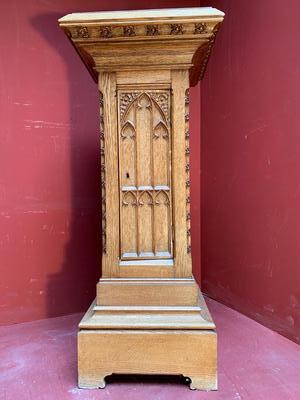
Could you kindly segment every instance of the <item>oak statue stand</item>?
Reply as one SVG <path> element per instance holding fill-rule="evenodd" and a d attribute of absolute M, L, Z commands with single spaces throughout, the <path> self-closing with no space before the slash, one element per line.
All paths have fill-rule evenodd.
<path fill-rule="evenodd" d="M 190 388 L 212 390 L 217 389 L 217 338 L 216 329 L 192 272 L 190 216 L 189 139 L 189 87 L 195 85 L 203 76 L 216 35 L 224 14 L 214 8 L 186 8 L 157 10 L 81 13 L 70 14 L 60 19 L 59 23 L 100 88 L 100 117 L 103 254 L 102 259 L 102 276 L 97 285 L 97 297 L 80 323 L 78 337 L 78 354 L 79 388 L 101 388 L 105 386 L 105 377 L 113 373 L 124 374 L 181 374 L 191 379 Z"/>

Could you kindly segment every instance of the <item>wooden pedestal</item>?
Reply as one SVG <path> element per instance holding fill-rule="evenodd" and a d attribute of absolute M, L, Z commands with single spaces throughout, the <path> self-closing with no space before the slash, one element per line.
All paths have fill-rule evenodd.
<path fill-rule="evenodd" d="M 79 325 L 78 345 L 79 387 L 104 387 L 104 377 L 113 373 L 180 374 L 191 378 L 191 388 L 208 390 L 217 388 L 216 347 L 217 338 L 214 325 L 192 273 L 191 242 L 189 156 L 189 86 L 196 84 L 203 75 L 223 14 L 217 10 L 209 8 L 179 9 L 71 14 L 60 19 L 59 23 L 69 37 L 92 76 L 98 83 L 100 95 L 100 120 L 103 254 L 102 259 L 102 277 L 97 285 L 97 298 Z"/>

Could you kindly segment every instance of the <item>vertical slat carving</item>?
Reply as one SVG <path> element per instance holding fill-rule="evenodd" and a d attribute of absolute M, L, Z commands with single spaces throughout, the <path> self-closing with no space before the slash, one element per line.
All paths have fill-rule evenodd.
<path fill-rule="evenodd" d="M 167 127 L 161 119 L 154 122 L 157 122 L 154 127 L 153 134 L 154 141 L 153 142 L 153 151 L 154 165 L 153 167 L 155 172 L 154 177 L 154 185 L 166 185 L 166 183 L 169 183 L 169 145 L 168 140 L 169 140 Z"/>
<path fill-rule="evenodd" d="M 155 196 L 154 219 L 155 223 L 154 227 L 155 231 L 154 233 L 155 237 L 155 254 L 159 254 L 163 256 L 167 253 L 171 254 L 171 234 L 170 227 L 171 223 L 170 206 L 170 201 L 167 192 L 163 190 L 157 192 Z M 161 222 L 164 221 L 164 223 Z"/>
<path fill-rule="evenodd" d="M 131 191 L 127 191 L 123 196 L 122 205 L 122 214 L 121 235 L 122 239 L 121 244 L 121 253 L 135 254 L 137 257 L 137 204 L 137 200 L 136 193 Z M 130 234 L 127 232 L 130 231 Z"/>
<path fill-rule="evenodd" d="M 153 238 L 153 201 L 152 194 L 148 191 L 142 191 L 138 196 L 138 225 L 139 229 L 138 233 L 139 247 L 139 257 L 154 257 Z"/>
<path fill-rule="evenodd" d="M 135 110 L 136 112 L 136 124 L 138 133 L 137 138 L 137 186 L 148 186 L 152 185 L 152 161 L 151 163 L 152 155 L 152 142 L 151 138 L 152 124 L 152 117 L 153 113 L 151 100 L 148 94 L 142 93 L 138 98 Z"/>
<path fill-rule="evenodd" d="M 168 90 L 146 91 L 141 90 L 130 93 L 119 91 L 119 143 L 121 199 L 120 217 L 121 225 L 121 258 L 169 258 L 172 254 L 172 243 L 171 224 L 172 226 L 170 184 L 171 180 L 170 165 L 171 161 L 170 152 L 170 95 Z M 133 194 L 135 196 L 136 204 L 129 200 Z"/>
<path fill-rule="evenodd" d="M 129 119 L 123 127 L 121 131 L 121 136 L 122 144 L 120 154 L 120 160 L 122 167 L 122 173 L 120 177 L 121 185 L 124 186 L 131 186 L 135 185 L 136 179 L 136 130 L 134 125 Z M 130 118 L 133 116 L 129 115 L 128 117 Z"/>

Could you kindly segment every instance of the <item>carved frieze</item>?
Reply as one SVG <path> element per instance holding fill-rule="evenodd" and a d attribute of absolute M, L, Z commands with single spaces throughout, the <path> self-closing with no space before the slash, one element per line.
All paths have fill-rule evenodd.
<path fill-rule="evenodd" d="M 180 23 L 167 24 L 163 23 L 159 24 L 133 25 L 126 25 L 122 26 L 110 25 L 101 26 L 96 27 L 92 25 L 71 27 L 70 29 L 71 35 L 73 39 L 97 38 L 104 39 L 110 39 L 116 37 L 122 37 L 126 38 L 135 36 L 140 37 L 158 36 L 189 35 L 206 35 L 211 33 L 213 29 L 212 25 L 203 22 L 201 23 Z"/>

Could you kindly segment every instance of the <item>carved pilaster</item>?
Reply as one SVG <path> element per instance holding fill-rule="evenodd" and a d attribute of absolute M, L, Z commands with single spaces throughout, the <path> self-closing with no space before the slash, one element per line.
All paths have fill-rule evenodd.
<path fill-rule="evenodd" d="M 187 253 L 191 254 L 191 233 L 190 210 L 190 157 L 189 136 L 190 138 L 189 129 L 189 89 L 186 89 L 185 96 L 185 130 L 186 148 L 185 152 L 186 158 L 186 165 L 185 169 L 186 173 L 186 207 L 187 219 L 186 217 L 187 223 Z"/>
<path fill-rule="evenodd" d="M 103 96 L 102 92 L 99 92 L 99 98 L 100 96 L 99 104 L 100 126 L 100 154 L 101 160 L 100 158 L 101 168 L 101 190 L 102 198 L 101 196 L 102 210 L 102 249 L 103 253 L 106 253 L 106 196 L 105 173 L 105 135 L 104 131 L 103 100 Z"/>

